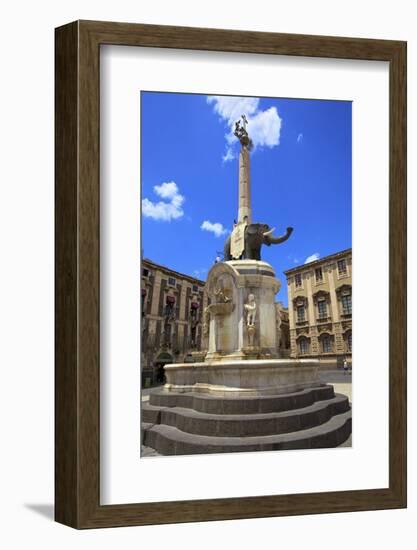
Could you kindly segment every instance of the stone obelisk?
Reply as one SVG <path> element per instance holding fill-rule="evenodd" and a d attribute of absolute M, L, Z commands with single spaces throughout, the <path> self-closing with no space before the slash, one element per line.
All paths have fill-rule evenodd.
<path fill-rule="evenodd" d="M 245 115 L 242 115 L 242 121 L 237 121 L 235 125 L 234 135 L 238 138 L 241 144 L 241 148 L 239 158 L 239 183 L 238 188 L 239 192 L 238 203 L 238 219 L 234 226 L 231 236 L 230 245 L 230 250 L 231 258 L 236 259 L 243 258 L 245 242 L 244 241 L 245 229 L 252 221 L 251 196 L 250 173 L 250 151 L 253 146 L 246 129 L 247 120 Z"/>
<path fill-rule="evenodd" d="M 250 174 L 250 154 L 246 145 L 242 145 L 239 157 L 239 197 L 238 222 L 252 223 L 251 195 Z"/>
<path fill-rule="evenodd" d="M 241 149 L 239 157 L 239 181 L 238 222 L 252 223 L 251 194 L 250 169 L 250 149 L 252 145 L 246 129 L 247 120 L 244 114 L 242 115 L 243 125 L 241 127 L 239 123 L 236 124 L 235 134 L 238 138 L 241 144 Z"/>

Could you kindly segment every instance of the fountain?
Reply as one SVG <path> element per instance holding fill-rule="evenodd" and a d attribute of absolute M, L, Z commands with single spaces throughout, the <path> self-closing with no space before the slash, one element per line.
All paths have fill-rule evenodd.
<path fill-rule="evenodd" d="M 143 443 L 163 454 L 189 454 L 338 446 L 351 434 L 351 413 L 348 398 L 335 394 L 333 387 L 322 383 L 319 376 L 319 361 L 315 359 L 281 359 L 276 337 L 276 318 L 275 297 L 281 286 L 271 265 L 261 260 L 261 246 L 285 243 L 294 230 L 289 226 L 281 237 L 275 237 L 268 224 L 252 222 L 250 170 L 250 155 L 252 144 L 246 127 L 247 121 L 243 114 L 242 121 L 236 121 L 235 134 L 241 145 L 239 160 L 239 203 L 238 218 L 225 244 L 224 261 L 216 263 L 208 273 L 206 287 L 209 303 L 204 312 L 203 333 L 207 353 L 203 362 L 191 363 L 177 363 L 165 365 L 166 384 L 162 390 L 151 394 L 149 403 L 142 407 L 142 423 Z"/>

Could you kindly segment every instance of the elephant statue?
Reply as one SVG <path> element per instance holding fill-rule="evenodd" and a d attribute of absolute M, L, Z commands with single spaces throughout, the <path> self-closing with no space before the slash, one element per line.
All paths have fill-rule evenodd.
<path fill-rule="evenodd" d="M 293 231 L 293 227 L 288 227 L 285 234 L 279 237 L 274 237 L 272 234 L 274 230 L 270 228 L 268 224 L 254 223 L 246 225 L 244 237 L 244 251 L 242 257 L 238 259 L 246 259 L 259 260 L 261 259 L 260 255 L 262 244 L 269 246 L 272 244 L 279 244 L 284 242 L 289 238 Z M 229 235 L 224 246 L 224 260 L 227 261 L 233 259 L 230 252 L 231 240 L 231 235 Z"/>

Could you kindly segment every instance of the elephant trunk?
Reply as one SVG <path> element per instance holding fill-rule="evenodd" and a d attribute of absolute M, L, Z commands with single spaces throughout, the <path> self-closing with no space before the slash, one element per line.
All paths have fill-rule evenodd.
<path fill-rule="evenodd" d="M 278 237 L 273 237 L 272 235 L 273 229 L 264 233 L 263 234 L 265 241 L 264 241 L 266 245 L 275 244 L 279 244 L 285 242 L 291 235 L 293 231 L 293 227 L 288 227 L 285 234 Z"/>

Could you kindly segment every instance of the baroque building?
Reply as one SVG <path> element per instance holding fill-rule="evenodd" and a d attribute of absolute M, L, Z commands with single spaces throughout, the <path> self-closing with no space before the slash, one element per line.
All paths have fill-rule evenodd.
<path fill-rule="evenodd" d="M 201 349 L 203 311 L 207 304 L 204 292 L 204 281 L 175 271 L 147 259 L 143 259 L 141 277 L 141 342 L 142 382 L 144 386 L 151 385 L 163 381 L 163 366 L 168 363 L 186 362 L 191 353 Z"/>
<path fill-rule="evenodd" d="M 352 250 L 348 249 L 286 271 L 288 292 L 290 340 L 291 356 L 295 358 L 310 357 L 316 357 L 320 359 L 323 366 L 340 366 L 346 358 L 351 365 L 352 351 Z"/>
<path fill-rule="evenodd" d="M 275 304 L 276 312 L 277 344 L 279 356 L 282 358 L 288 358 L 290 355 L 290 342 L 289 319 L 289 310 L 284 306 L 282 302 L 276 302 Z"/>

